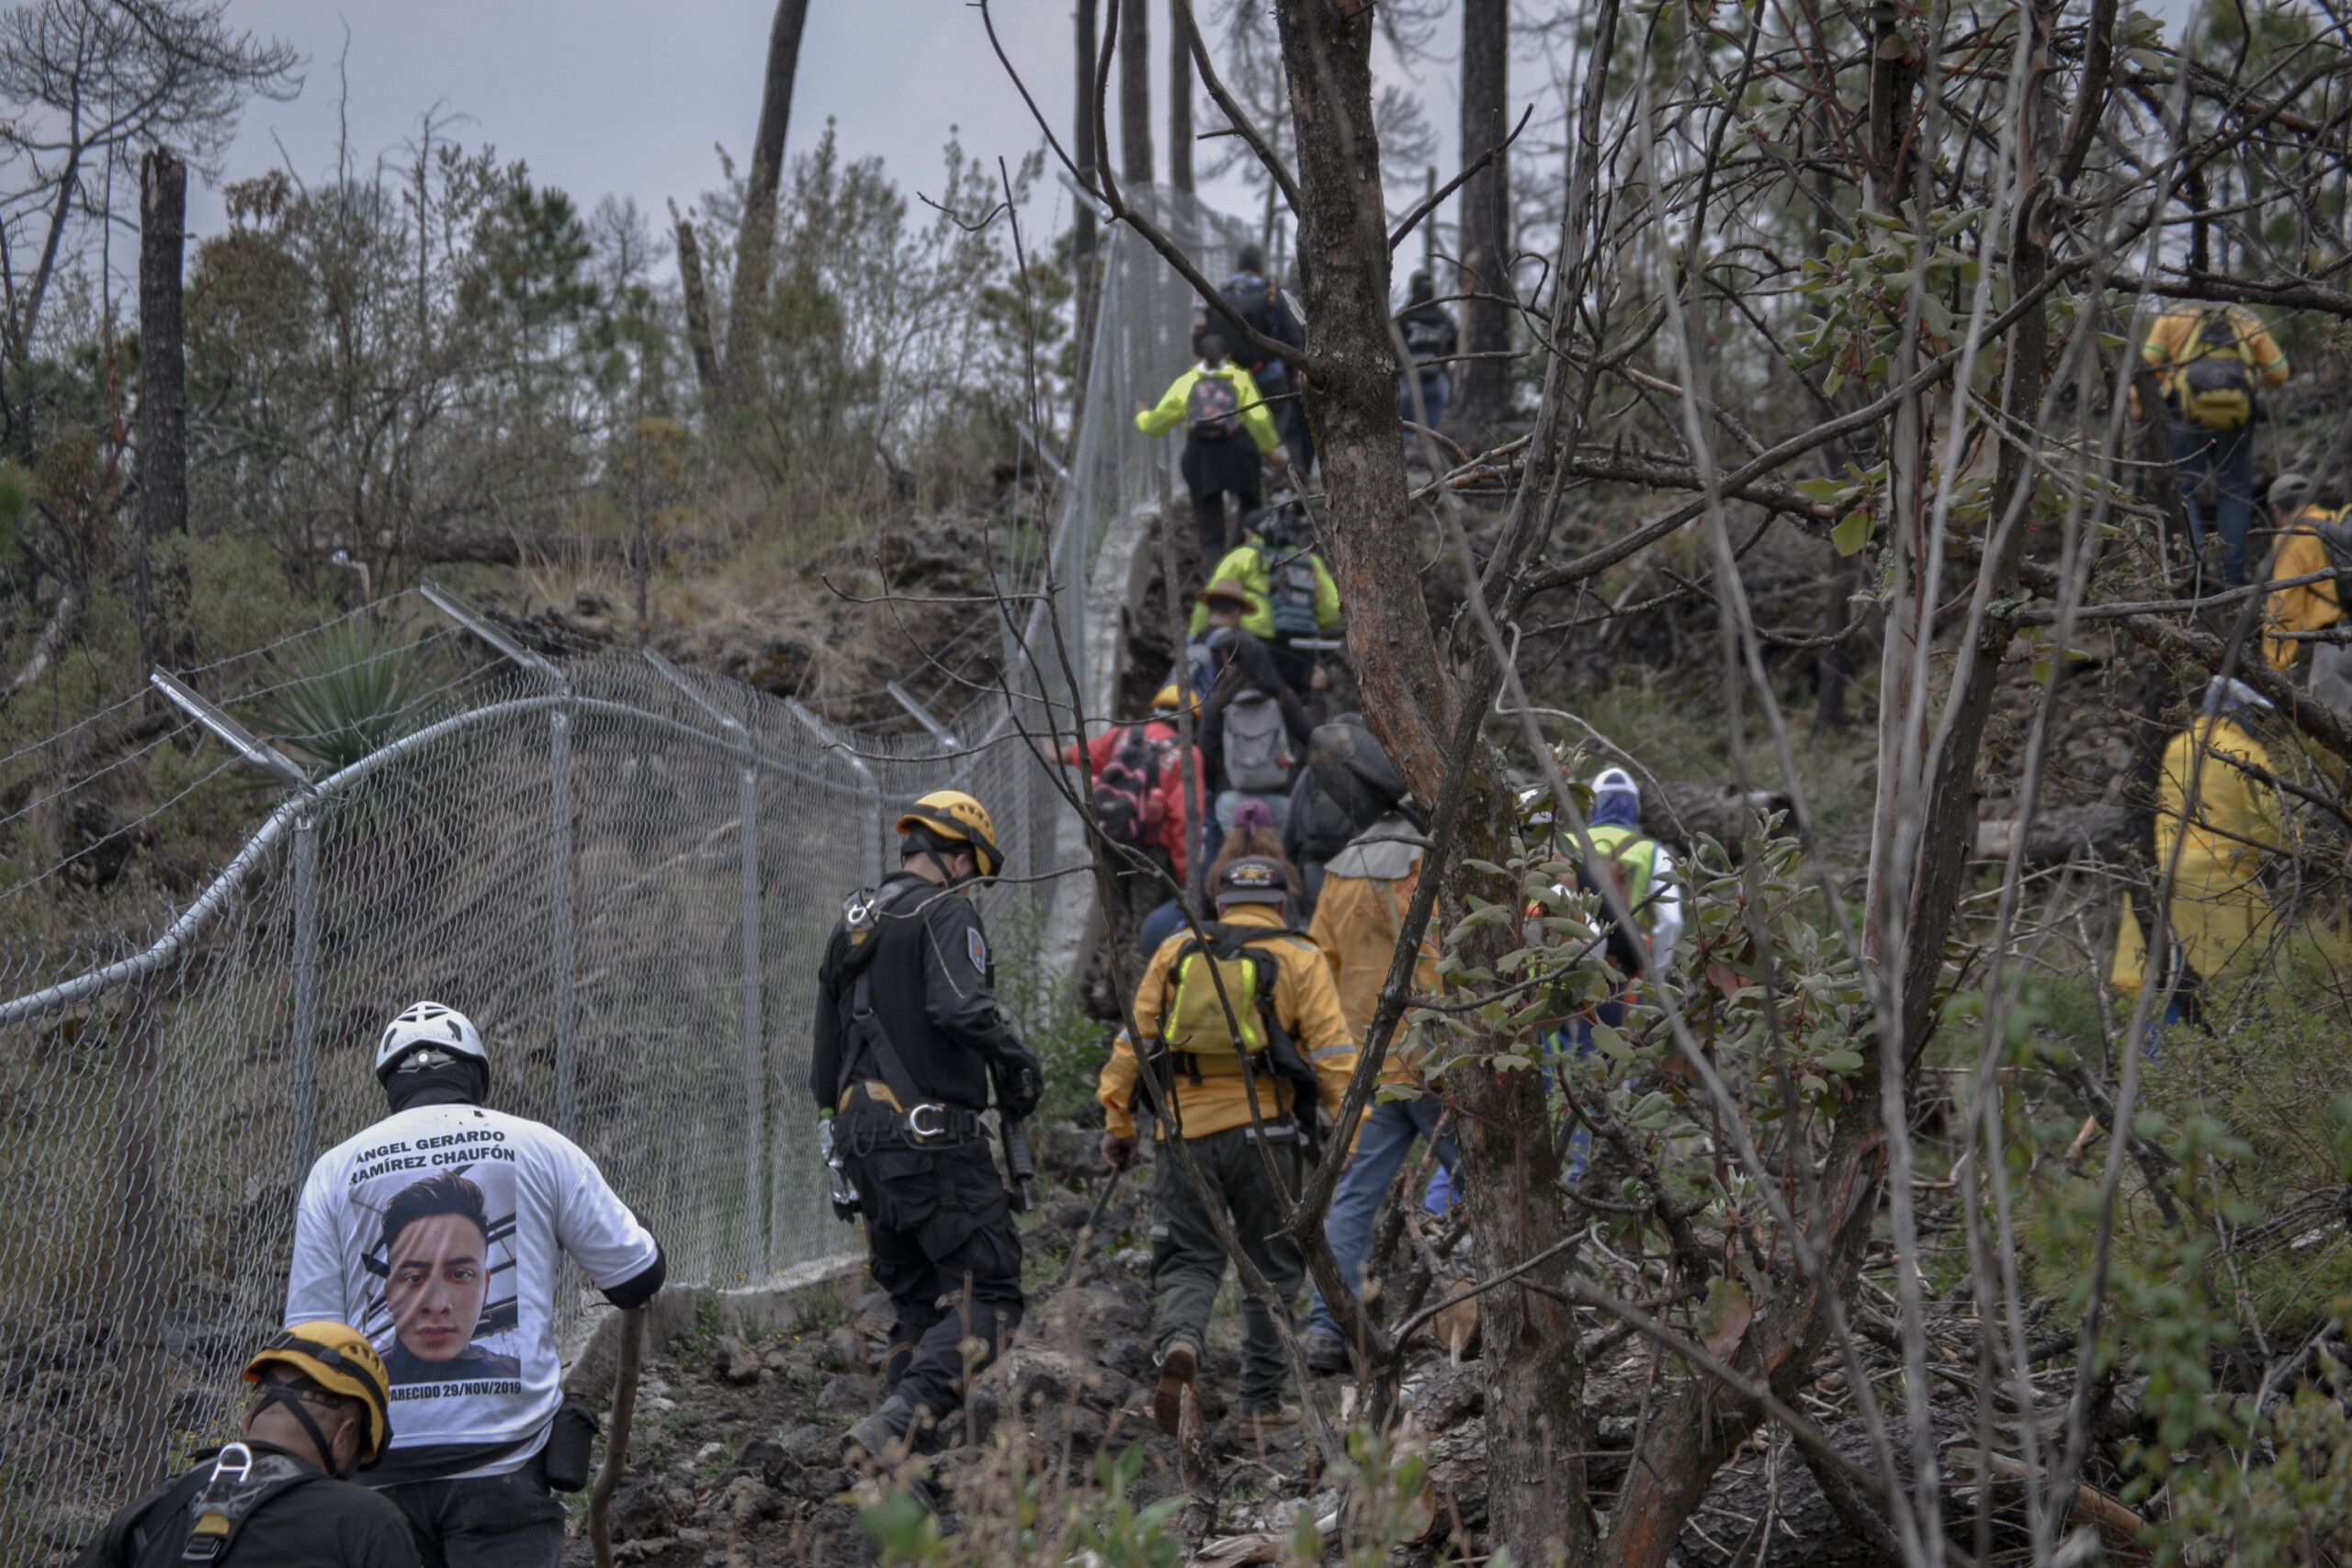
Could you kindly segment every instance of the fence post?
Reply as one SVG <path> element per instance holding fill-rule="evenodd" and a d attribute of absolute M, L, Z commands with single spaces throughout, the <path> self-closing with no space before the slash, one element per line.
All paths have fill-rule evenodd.
<path fill-rule="evenodd" d="M 551 794 L 551 884 L 554 930 L 553 976 L 556 1041 L 556 1127 L 568 1137 L 577 1138 L 577 1069 L 573 983 L 573 882 L 571 784 L 571 714 L 560 707 L 550 715 Z"/>
<path fill-rule="evenodd" d="M 763 1042 L 761 906 L 763 888 L 760 851 L 758 771 L 755 763 L 746 761 L 741 778 L 744 1062 L 747 1129 L 745 1143 L 746 1217 L 755 1242 L 762 1278 L 770 1267 L 770 1232 L 766 1181 L 768 1121 L 767 1085 Z"/>
<path fill-rule="evenodd" d="M 320 811 L 315 804 L 297 817 L 294 830 L 295 901 L 293 947 L 293 1154 L 298 1190 L 317 1154 L 319 1099 L 318 1083 L 318 1019 L 320 992 L 319 846 Z"/>
<path fill-rule="evenodd" d="M 117 1222 L 113 1352 L 119 1377 L 121 1474 L 128 1492 L 141 1495 L 164 1479 L 168 1382 L 164 1366 L 164 1315 L 171 1292 L 164 1252 L 161 1028 L 153 1010 L 162 985 L 152 982 L 125 987 L 115 1049 L 115 1100 Z"/>
<path fill-rule="evenodd" d="M 1022 693 L 1026 683 L 1020 640 L 1014 634 L 1010 610 L 1003 602 L 1005 584 L 999 579 L 1001 652 L 1009 716 L 1014 720 L 1012 788 L 1011 802 L 1012 838 L 1011 859 L 1016 875 L 1026 877 L 1035 874 L 1031 848 L 1031 797 L 1033 780 L 1024 761 L 1032 747 L 1019 733 L 1018 716 Z"/>
<path fill-rule="evenodd" d="M 825 724 L 796 699 L 785 698 L 786 709 L 829 749 L 837 751 L 859 778 L 870 808 L 864 849 L 865 886 L 878 886 L 882 876 L 885 799 L 877 778 L 866 762 L 834 736 Z"/>

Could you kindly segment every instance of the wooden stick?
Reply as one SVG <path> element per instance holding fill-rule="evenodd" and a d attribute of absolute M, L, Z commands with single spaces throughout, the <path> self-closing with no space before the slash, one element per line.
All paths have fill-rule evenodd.
<path fill-rule="evenodd" d="M 625 1310 L 622 1316 L 620 1359 L 616 1374 L 605 1456 L 591 1494 L 588 1528 L 595 1568 L 614 1568 L 608 1517 L 610 1501 L 627 1464 L 628 1447 L 641 1367 L 647 1308 L 641 1306 Z"/>

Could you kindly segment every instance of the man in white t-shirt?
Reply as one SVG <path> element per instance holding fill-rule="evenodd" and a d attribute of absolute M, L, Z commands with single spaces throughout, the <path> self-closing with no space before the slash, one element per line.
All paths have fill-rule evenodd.
<path fill-rule="evenodd" d="M 566 1511 L 550 1492 L 583 1486 L 594 1414 L 564 1400 L 552 1330 L 560 1256 L 568 1251 L 614 1305 L 640 1306 L 660 1288 L 665 1270 L 661 1248 L 583 1151 L 547 1125 L 487 1109 L 488 1059 L 478 1032 L 461 1013 L 423 1001 L 393 1020 L 378 1044 L 375 1067 L 393 1113 L 320 1157 L 309 1176 L 298 1213 L 286 1323 L 332 1317 L 359 1326 L 382 1353 L 390 1376 L 395 1436 L 368 1481 L 407 1515 L 424 1568 L 556 1568 Z"/>

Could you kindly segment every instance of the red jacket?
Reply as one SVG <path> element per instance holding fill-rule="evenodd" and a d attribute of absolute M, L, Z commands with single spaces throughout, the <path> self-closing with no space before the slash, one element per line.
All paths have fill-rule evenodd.
<path fill-rule="evenodd" d="M 1177 729 L 1173 723 L 1154 719 L 1144 726 L 1147 739 L 1170 742 L 1156 786 L 1147 803 L 1148 842 L 1158 844 L 1169 852 L 1176 877 L 1181 883 L 1186 876 L 1186 824 L 1189 817 L 1183 796 Z M 1132 725 L 1116 725 L 1085 742 L 1091 773 L 1099 773 L 1114 757 Z M 1193 750 L 1196 789 L 1205 787 L 1206 778 L 1197 744 Z M 1065 761 L 1075 767 L 1081 762 L 1076 742 L 1065 750 Z"/>

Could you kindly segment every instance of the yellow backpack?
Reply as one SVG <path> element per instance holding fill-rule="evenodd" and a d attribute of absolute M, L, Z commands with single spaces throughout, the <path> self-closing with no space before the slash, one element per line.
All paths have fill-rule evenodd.
<path fill-rule="evenodd" d="M 2255 412 L 2255 388 L 2242 329 L 2225 306 L 2202 311 L 2195 333 L 2168 378 L 2167 395 L 2180 422 L 2202 429 L 2224 433 L 2242 429 L 2252 422 Z"/>

